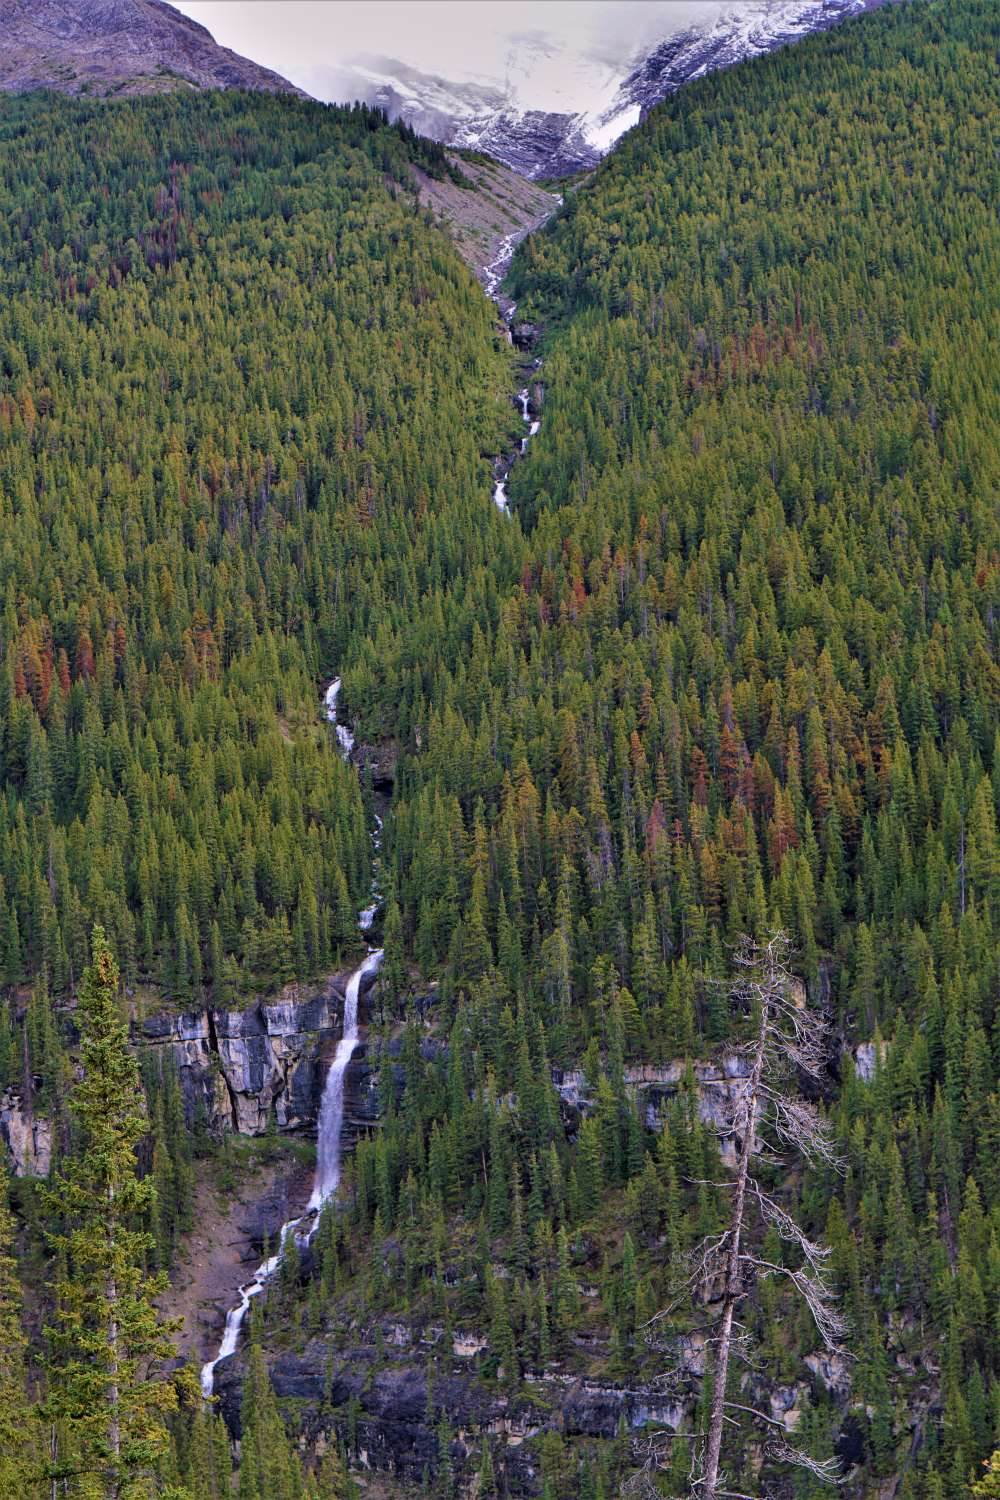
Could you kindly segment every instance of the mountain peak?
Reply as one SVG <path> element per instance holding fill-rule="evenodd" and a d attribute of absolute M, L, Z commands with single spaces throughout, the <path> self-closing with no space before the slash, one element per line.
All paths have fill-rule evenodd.
<path fill-rule="evenodd" d="M 887 0 L 705 0 L 702 10 L 685 8 L 683 26 L 664 14 L 662 35 L 652 33 L 647 24 L 640 41 L 623 29 L 617 52 L 605 42 L 598 49 L 565 36 L 540 32 L 520 36 L 501 57 L 478 59 L 491 72 L 478 72 L 461 80 L 390 57 L 361 54 L 337 68 L 316 67 L 315 76 L 322 98 L 362 99 L 441 142 L 484 152 L 528 178 L 561 177 L 593 166 L 666 95 L 703 75 L 793 43 L 884 4 Z"/>
<path fill-rule="evenodd" d="M 280 75 L 217 44 L 209 31 L 162 0 L 0 0 L 0 91 L 21 92 L 47 87 L 70 94 L 100 96 L 157 92 L 177 88 L 241 88 L 280 92 L 300 92 Z"/>

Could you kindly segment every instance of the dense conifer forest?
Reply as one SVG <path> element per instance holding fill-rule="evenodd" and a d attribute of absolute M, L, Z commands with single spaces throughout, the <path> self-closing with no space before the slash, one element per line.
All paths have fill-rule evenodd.
<path fill-rule="evenodd" d="M 794 1393 L 796 1442 L 860 1500 L 952 1500 L 997 1494 L 1000 1439 L 1000 475 L 997 389 L 1000 151 L 1000 15 L 986 0 L 918 0 L 689 86 L 656 109 L 518 253 L 507 286 L 544 334 L 532 387 L 542 429 L 510 473 L 510 517 L 491 504 L 491 463 L 518 435 L 511 354 L 481 289 L 416 203 L 407 167 L 448 173 L 444 154 L 368 110 L 332 111 L 295 98 L 212 94 L 92 106 L 41 95 L 2 104 L 0 226 L 0 682 L 0 1086 L 18 1084 L 55 1123 L 56 1160 L 47 1190 L 19 1179 L 0 1215 L 0 1495 L 340 1500 L 349 1495 L 683 1496 L 712 1404 L 711 1365 L 683 1360 L 705 1335 L 713 1279 L 689 1274 L 732 1210 L 732 1162 L 705 1112 L 701 1080 L 753 1038 L 758 1012 L 729 1004 L 734 951 L 742 935 L 789 934 L 796 1000 L 826 1019 L 826 1055 L 807 1092 L 835 1147 L 812 1166 L 775 1134 L 760 1174 L 770 1195 L 829 1256 L 826 1275 L 847 1327 L 835 1353 L 795 1293 L 802 1243 L 766 1212 L 747 1235 L 763 1265 L 739 1312 L 757 1352 L 748 1385 L 732 1370 L 722 1492 L 805 1500 L 836 1491 L 762 1436 L 755 1409 Z M 340 757 L 319 703 L 333 673 L 358 740 L 399 751 L 383 836 L 384 963 L 366 1015 L 380 1107 L 304 1260 L 291 1252 L 252 1323 L 243 1369 L 240 1463 L 186 1373 L 158 1380 L 171 1269 L 191 1223 L 193 1177 L 228 1149 L 185 1125 L 176 1078 L 129 1051 L 120 999 L 141 1010 L 239 1004 L 350 966 L 370 878 L 372 785 Z M 502 1433 L 463 1431 L 428 1397 L 437 1450 L 419 1481 L 379 1490 L 365 1474 L 357 1404 L 328 1412 L 332 1439 L 318 1453 L 272 1385 L 269 1361 L 323 1334 L 345 1349 L 387 1317 L 477 1340 L 476 1377 L 516 1415 L 546 1377 L 655 1390 L 679 1402 L 678 1436 L 573 1437 L 556 1416 L 532 1430 L 533 1490 L 518 1489 Z M 87 1383 L 82 1367 L 113 1277 L 129 1304 L 118 1447 L 94 1415 L 116 1374 Z M 115 1245 L 96 1245 L 107 1193 L 125 1195 Z M 645 1076 L 673 1079 L 662 1109 L 642 1107 Z M 110 1082 L 99 1108 L 89 1056 Z"/>

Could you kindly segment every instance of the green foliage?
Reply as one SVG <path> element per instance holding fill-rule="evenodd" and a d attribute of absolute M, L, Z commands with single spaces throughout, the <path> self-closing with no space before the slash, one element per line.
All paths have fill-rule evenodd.
<path fill-rule="evenodd" d="M 94 927 L 92 962 L 81 978 L 77 1010 L 83 1075 L 73 1094 L 72 1108 L 81 1146 L 48 1193 L 49 1211 L 60 1227 L 49 1236 L 60 1268 L 54 1283 L 55 1322 L 48 1330 L 51 1352 L 43 1413 L 58 1430 L 59 1446 L 52 1463 L 53 1478 L 68 1478 L 72 1493 L 127 1500 L 149 1494 L 149 1475 L 168 1444 L 163 1415 L 176 1406 L 176 1390 L 156 1366 L 173 1354 L 172 1329 L 153 1301 L 165 1289 L 165 1278 L 147 1276 L 144 1263 L 153 1237 L 132 1226 L 147 1211 L 155 1189 L 152 1178 L 139 1179 L 135 1149 L 148 1130 L 139 1084 L 138 1069 L 119 1010 L 119 972 L 101 927 Z"/>
<path fill-rule="evenodd" d="M 238 1492 L 239 1500 L 303 1500 L 302 1477 L 297 1457 L 291 1449 L 260 1347 L 254 1342 L 250 1350 L 241 1411 L 241 1453 Z"/>
<path fill-rule="evenodd" d="M 13 1254 L 14 1221 L 8 1206 L 6 1172 L 0 1164 L 0 1349 L 4 1353 L 0 1365 L 0 1500 L 19 1500 L 34 1493 L 33 1484 L 40 1463 L 40 1432 L 36 1416 L 28 1410 L 25 1350 L 27 1342 L 21 1326 L 21 1290 L 17 1264 Z"/>
<path fill-rule="evenodd" d="M 355 938 L 354 913 L 369 885 L 368 837 L 358 785 L 319 718 L 319 678 L 343 666 L 347 707 L 357 717 L 364 706 L 348 664 L 376 649 L 390 601 L 397 620 L 429 610 L 450 575 L 481 571 L 489 549 L 506 550 L 501 520 L 490 514 L 484 448 L 498 440 L 502 368 L 487 306 L 470 276 L 419 216 L 408 165 L 438 151 L 369 113 L 218 93 L 96 106 L 40 97 L 5 102 L 0 127 L 0 252 L 4 306 L 0 327 L 0 517 L 5 543 L 0 560 L 0 738 L 5 796 L 0 804 L 0 971 L 10 983 L 45 969 L 54 995 L 63 996 L 84 967 L 90 923 L 104 923 L 131 983 L 149 980 L 180 1005 L 234 997 L 327 971 Z M 374 705 L 366 729 L 387 728 Z"/>
<path fill-rule="evenodd" d="M 479 1374 L 509 1394 L 550 1360 L 581 1373 L 580 1339 L 622 1381 L 656 1372 L 664 1357 L 641 1330 L 676 1295 L 684 1252 L 721 1222 L 724 1168 L 699 1111 L 700 1069 L 743 1035 L 719 996 L 728 946 L 741 932 L 791 931 L 803 980 L 832 1009 L 845 1054 L 826 1101 L 849 1170 L 780 1180 L 807 1228 L 827 1237 L 850 1331 L 868 1487 L 912 1461 L 911 1492 L 958 1500 L 997 1441 L 1000 1167 L 996 954 L 1000 937 L 1000 537 L 996 365 L 998 36 L 994 6 L 955 0 L 886 9 L 774 56 L 699 81 L 658 107 L 519 255 L 511 281 L 523 314 L 546 322 L 542 429 L 511 475 L 512 518 L 489 503 L 489 460 L 510 438 L 506 360 L 486 300 L 420 211 L 407 168 L 444 162 L 376 113 L 221 94 L 93 106 L 48 97 L 5 102 L 0 120 L 0 756 L 0 978 L 35 987 L 27 1012 L 0 1010 L 0 1074 L 57 1111 L 69 1065 L 55 1010 L 71 999 L 93 921 L 104 922 L 141 1003 L 223 1004 L 327 971 L 349 952 L 370 879 L 366 798 L 318 715 L 321 682 L 339 672 L 344 710 L 365 740 L 393 739 L 400 763 L 383 849 L 386 953 L 372 1045 L 384 1122 L 345 1174 L 345 1218 L 327 1215 L 316 1237 L 309 1326 L 398 1306 L 452 1330 L 484 1333 Z M 157 1199 L 149 1261 L 166 1267 L 191 1214 L 191 1160 L 170 1075 L 145 1077 L 152 1131 L 141 1161 Z M 245 1492 L 299 1485 L 259 1353 L 251 1354 Z M 777 1292 L 754 1292 L 754 1328 L 784 1379 L 800 1379 L 811 1338 Z M 597 1462 L 549 1443 L 543 1459 L 548 1493 L 614 1494 L 623 1444 Z M 903 1413 L 927 1394 L 906 1372 L 924 1342 L 941 1377 L 914 1447 Z M 287 1337 L 296 1266 L 264 1315 L 267 1338 Z M 415 976 L 437 979 L 433 1048 L 411 997 Z M 663 1073 L 655 1132 L 637 1105 L 645 1068 Z M 829 1406 L 819 1399 L 803 1418 L 816 1452 L 830 1451 Z M 502 1452 L 484 1449 L 481 1488 L 503 1490 Z M 681 1298 L 670 1331 L 697 1321 Z"/>

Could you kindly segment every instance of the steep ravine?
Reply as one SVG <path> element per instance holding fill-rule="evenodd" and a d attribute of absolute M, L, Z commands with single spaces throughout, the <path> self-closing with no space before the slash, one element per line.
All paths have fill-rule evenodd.
<path fill-rule="evenodd" d="M 235 1298 L 227 1313 L 217 1352 L 201 1366 L 201 1389 L 206 1398 L 213 1396 L 217 1368 L 236 1354 L 244 1322 L 254 1299 L 263 1294 L 279 1268 L 292 1241 L 301 1248 L 309 1246 L 324 1207 L 339 1187 L 347 1070 L 360 1039 L 360 1003 L 363 990 L 373 984 L 383 957 L 382 948 L 370 948 L 359 966 L 352 973 L 345 986 L 340 1040 L 326 1073 L 317 1123 L 317 1161 L 308 1203 L 281 1224 L 274 1237 L 272 1253 L 266 1254 L 251 1276 L 236 1289 Z M 382 821 L 377 815 L 372 833 L 373 875 L 369 903 L 358 914 L 359 931 L 367 935 L 380 905 L 379 866 Z M 354 746 L 353 734 L 338 718 L 339 677 L 329 685 L 324 699 L 327 720 L 334 729 L 344 758 L 349 758 Z"/>

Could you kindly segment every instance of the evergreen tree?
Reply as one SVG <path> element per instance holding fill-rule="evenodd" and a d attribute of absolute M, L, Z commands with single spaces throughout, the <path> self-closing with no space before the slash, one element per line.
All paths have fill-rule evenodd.
<path fill-rule="evenodd" d="M 0 1365 L 0 1500 L 13 1500 L 37 1494 L 36 1482 L 40 1467 L 40 1450 L 38 1421 L 29 1401 L 26 1383 L 25 1351 L 26 1341 L 21 1325 L 21 1291 L 13 1248 L 14 1223 L 8 1206 L 6 1174 L 0 1163 L 0 1350 L 4 1351 Z"/>
<path fill-rule="evenodd" d="M 164 1415 L 176 1407 L 176 1387 L 156 1367 L 172 1355 L 171 1326 L 154 1303 L 166 1284 L 164 1276 L 147 1276 L 145 1266 L 154 1238 L 134 1225 L 149 1211 L 154 1191 L 152 1179 L 139 1180 L 136 1149 L 149 1129 L 143 1106 L 137 1067 L 119 1011 L 119 971 L 101 926 L 93 931 L 92 960 L 82 976 L 77 1006 L 82 1074 L 70 1104 L 78 1132 L 78 1148 L 46 1199 L 61 1228 L 49 1236 L 64 1271 L 54 1283 L 55 1321 L 48 1331 L 51 1349 L 44 1413 L 56 1426 L 60 1445 L 52 1466 L 54 1477 L 65 1477 L 85 1494 L 93 1484 L 106 1500 L 131 1500 L 148 1492 L 150 1476 L 168 1444 Z"/>

